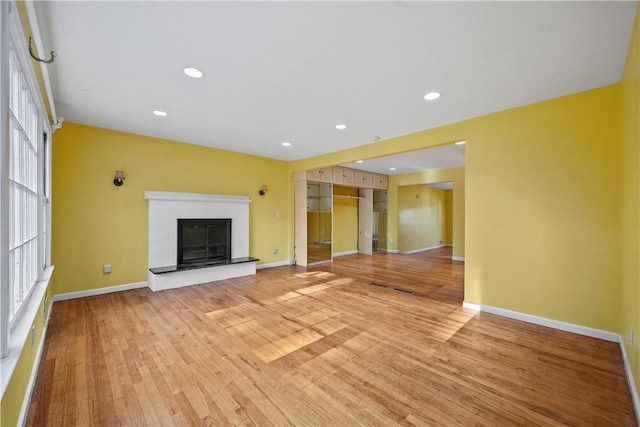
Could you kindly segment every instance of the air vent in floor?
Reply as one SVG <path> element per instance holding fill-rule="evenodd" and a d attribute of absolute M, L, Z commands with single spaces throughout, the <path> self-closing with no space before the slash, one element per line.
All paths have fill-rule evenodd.
<path fill-rule="evenodd" d="M 388 286 L 383 284 L 372 282 L 371 285 L 384 288 L 388 288 Z"/>

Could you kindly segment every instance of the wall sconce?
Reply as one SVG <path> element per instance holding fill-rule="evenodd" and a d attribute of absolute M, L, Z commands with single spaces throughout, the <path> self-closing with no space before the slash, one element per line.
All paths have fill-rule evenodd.
<path fill-rule="evenodd" d="M 259 190 L 259 194 L 260 196 L 264 196 L 268 190 L 268 186 L 266 185 L 262 185 L 261 189 Z"/>
<path fill-rule="evenodd" d="M 122 186 L 125 178 L 124 173 L 122 170 L 116 170 L 113 182 L 114 185 L 120 187 L 118 186 Z"/>

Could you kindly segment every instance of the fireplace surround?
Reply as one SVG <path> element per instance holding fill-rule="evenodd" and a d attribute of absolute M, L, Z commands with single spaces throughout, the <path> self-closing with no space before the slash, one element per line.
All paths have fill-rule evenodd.
<path fill-rule="evenodd" d="M 250 199 L 246 196 L 145 191 L 145 198 L 148 202 L 148 286 L 155 291 L 180 287 L 255 274 L 257 259 L 249 256 L 249 207 Z M 207 219 L 228 219 L 231 225 L 229 233 L 230 249 L 230 258 L 224 262 L 219 259 L 214 261 L 190 262 L 179 265 L 177 252 L 178 240 L 178 220 L 198 220 Z"/>

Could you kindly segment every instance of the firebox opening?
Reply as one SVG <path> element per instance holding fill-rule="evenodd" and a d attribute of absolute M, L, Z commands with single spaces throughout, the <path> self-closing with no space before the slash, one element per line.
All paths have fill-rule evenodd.
<path fill-rule="evenodd" d="M 178 219 L 177 266 L 200 264 L 219 263 L 231 262 L 231 219 L 226 219 Z"/>

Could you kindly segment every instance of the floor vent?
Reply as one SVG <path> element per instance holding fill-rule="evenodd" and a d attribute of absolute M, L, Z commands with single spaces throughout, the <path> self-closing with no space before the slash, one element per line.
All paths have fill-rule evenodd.
<path fill-rule="evenodd" d="M 388 286 L 386 285 L 373 282 L 372 281 L 371 285 L 384 288 L 388 288 Z"/>
<path fill-rule="evenodd" d="M 411 291 L 399 288 L 392 288 L 396 291 L 402 292 L 408 294 L 413 294 L 413 292 Z"/>

